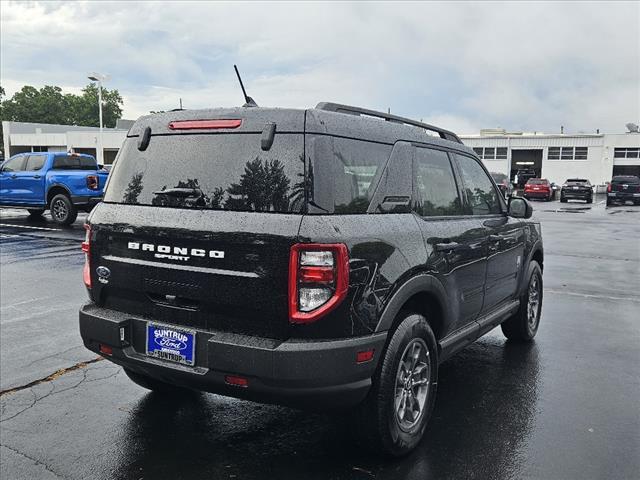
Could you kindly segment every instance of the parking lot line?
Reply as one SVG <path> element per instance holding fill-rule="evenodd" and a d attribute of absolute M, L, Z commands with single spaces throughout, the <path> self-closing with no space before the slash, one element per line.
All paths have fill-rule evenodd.
<path fill-rule="evenodd" d="M 41 227 L 30 226 L 18 225 L 12 224 L 0 223 L 0 227 L 10 227 L 28 229 L 38 230 L 53 231 L 60 231 L 60 229 Z"/>

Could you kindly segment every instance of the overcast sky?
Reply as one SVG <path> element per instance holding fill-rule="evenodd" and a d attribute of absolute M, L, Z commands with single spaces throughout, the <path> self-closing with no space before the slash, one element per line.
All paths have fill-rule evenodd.
<path fill-rule="evenodd" d="M 118 89 L 124 98 L 124 117 L 133 119 L 152 110 L 176 109 L 181 97 L 186 108 L 241 105 L 243 101 L 232 66 L 237 62 L 250 95 L 262 106 L 311 107 L 321 100 L 355 104 L 428 121 L 461 133 L 477 133 L 480 128 L 502 127 L 509 130 L 557 132 L 563 124 L 566 132 L 622 132 L 626 122 L 640 122 L 640 2 L 564 3 L 307 3 L 110 2 L 63 3 L 1 2 L 1 83 L 9 96 L 26 84 L 37 86 L 58 85 L 68 92 L 78 92 L 87 83 L 86 74 L 91 70 L 111 74 L 106 87 Z"/>

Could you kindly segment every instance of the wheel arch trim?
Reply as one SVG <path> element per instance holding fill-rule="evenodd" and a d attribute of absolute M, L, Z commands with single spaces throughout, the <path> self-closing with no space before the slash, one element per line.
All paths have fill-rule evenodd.
<path fill-rule="evenodd" d="M 422 293 L 433 295 L 440 305 L 443 317 L 441 320 L 443 325 L 449 324 L 450 312 L 445 290 L 441 283 L 433 276 L 428 274 L 420 274 L 411 278 L 401 285 L 391 297 L 383 311 L 379 321 L 374 332 L 379 332 L 389 330 L 392 326 L 395 319 L 402 308 L 414 295 Z"/>
<path fill-rule="evenodd" d="M 51 191 L 55 189 L 59 189 L 64 190 L 69 198 L 71 199 L 72 195 L 69 189 L 66 185 L 58 183 L 57 183 L 50 185 L 47 190 L 46 197 L 47 200 L 46 203 L 48 206 L 53 198 L 54 197 L 49 195 L 51 195 Z"/>

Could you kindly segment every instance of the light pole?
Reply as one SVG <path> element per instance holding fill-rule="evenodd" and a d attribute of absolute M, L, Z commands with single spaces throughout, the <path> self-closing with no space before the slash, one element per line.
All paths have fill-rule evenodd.
<path fill-rule="evenodd" d="M 97 163 L 104 166 L 103 149 L 103 129 L 102 106 L 102 82 L 108 79 L 109 76 L 95 72 L 89 74 L 88 78 L 98 84 L 99 116 L 99 128 L 98 149 L 96 157 Z"/>

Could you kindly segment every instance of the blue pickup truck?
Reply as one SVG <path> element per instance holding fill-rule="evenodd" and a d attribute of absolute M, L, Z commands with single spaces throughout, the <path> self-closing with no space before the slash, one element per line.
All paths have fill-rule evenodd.
<path fill-rule="evenodd" d="M 0 207 L 26 208 L 31 216 L 41 216 L 48 208 L 55 223 L 66 225 L 73 223 L 76 219 L 79 210 L 89 211 L 96 204 L 102 200 L 104 186 L 108 177 L 108 172 L 100 167 L 93 156 L 73 153 L 43 152 L 45 153 L 24 153 L 18 154 L 5 161 L 0 168 Z"/>

